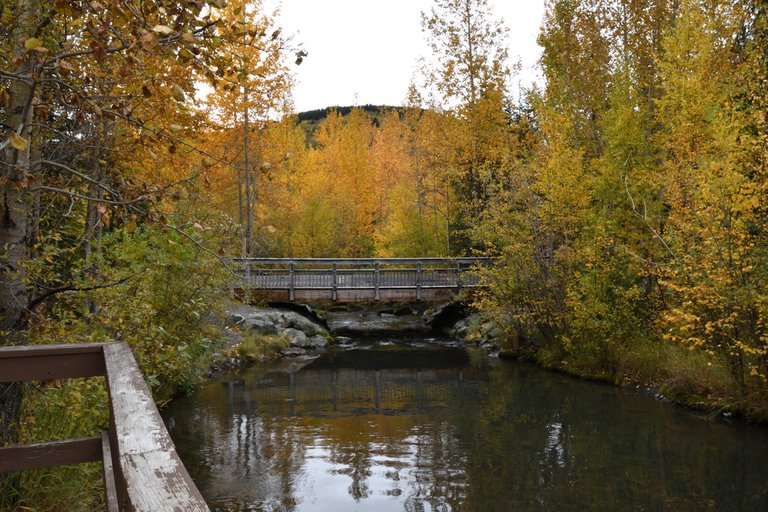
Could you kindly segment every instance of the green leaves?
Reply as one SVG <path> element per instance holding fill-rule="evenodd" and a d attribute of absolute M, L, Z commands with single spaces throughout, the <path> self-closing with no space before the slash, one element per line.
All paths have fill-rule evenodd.
<path fill-rule="evenodd" d="M 24 45 L 26 50 L 35 52 L 44 53 L 48 51 L 47 48 L 45 48 L 41 39 L 35 38 L 33 37 L 26 40 Z"/>
<path fill-rule="evenodd" d="M 186 98 L 184 90 L 178 85 L 174 84 L 171 89 L 171 95 L 177 102 L 181 103 L 185 102 Z"/>

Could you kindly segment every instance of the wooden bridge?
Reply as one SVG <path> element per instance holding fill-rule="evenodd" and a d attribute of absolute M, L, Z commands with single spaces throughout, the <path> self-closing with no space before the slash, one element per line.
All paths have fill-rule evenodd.
<path fill-rule="evenodd" d="M 463 289 L 477 288 L 480 284 L 479 276 L 472 271 L 490 262 L 489 258 L 468 257 L 464 258 L 348 258 L 341 259 L 323 258 L 243 258 L 234 260 L 235 269 L 242 281 L 234 285 L 236 289 L 264 295 L 270 300 L 281 301 L 317 302 L 322 301 L 346 302 L 399 301 L 428 301 L 447 300 Z"/>
<path fill-rule="evenodd" d="M 124 343 L 0 347 L 0 382 L 12 382 L 104 376 L 109 394 L 110 421 L 108 430 L 96 436 L 83 439 L 60 440 L 30 445 L 0 447 L 0 473 L 91 462 L 102 462 L 106 511 L 111 512 L 133 511 L 137 512 L 180 511 L 203 512 L 209 509 L 179 458 L 128 345 Z"/>

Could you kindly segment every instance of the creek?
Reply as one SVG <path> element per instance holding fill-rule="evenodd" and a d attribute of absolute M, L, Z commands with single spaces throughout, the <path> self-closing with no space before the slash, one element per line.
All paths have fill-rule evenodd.
<path fill-rule="evenodd" d="M 213 511 L 393 511 L 718 510 L 768 510 L 768 429 L 725 418 L 708 416 L 659 400 L 644 392 L 576 379 L 524 363 L 489 358 L 484 351 L 455 342 L 421 337 L 406 339 L 354 339 L 344 346 L 332 347 L 317 357 L 284 358 L 215 377 L 188 396 L 175 400 L 162 413 L 182 459 Z"/>

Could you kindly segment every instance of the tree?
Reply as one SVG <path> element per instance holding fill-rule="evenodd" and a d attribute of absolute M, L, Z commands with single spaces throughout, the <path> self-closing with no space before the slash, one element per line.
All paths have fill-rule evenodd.
<path fill-rule="evenodd" d="M 740 7 L 727 2 L 713 3 L 690 0 L 682 3 L 680 15 L 673 30 L 664 40 L 664 51 L 659 60 L 664 94 L 657 102 L 659 120 L 664 124 L 659 136 L 664 158 L 661 168 L 666 186 L 670 228 L 669 245 L 675 257 L 666 270 L 665 280 L 674 293 L 669 310 L 664 313 L 665 338 L 723 359 L 743 396 L 765 388 L 766 378 L 765 298 L 764 275 L 765 264 L 764 221 L 759 205 L 764 197 L 762 168 L 754 165 L 753 146 L 755 139 L 750 117 L 742 107 L 735 108 L 731 90 L 750 67 L 751 47 L 743 64 L 734 59 L 730 36 L 749 21 Z"/>
<path fill-rule="evenodd" d="M 428 14 L 422 12 L 422 30 L 428 34 L 428 43 L 437 62 L 435 66 L 426 71 L 427 85 L 435 87 L 440 96 L 439 100 L 442 105 L 451 107 L 474 105 L 489 87 L 503 87 L 509 72 L 507 65 L 507 52 L 505 41 L 508 31 L 500 20 L 494 20 L 492 11 L 486 0 L 436 0 L 435 5 Z"/>
<path fill-rule="evenodd" d="M 446 165 L 455 200 L 451 215 L 453 246 L 450 252 L 460 253 L 469 250 L 472 244 L 469 232 L 475 218 L 481 215 L 494 188 L 506 175 L 515 149 L 506 138 L 509 134 L 509 122 L 504 112 L 506 107 L 507 81 L 510 73 L 506 44 L 507 31 L 502 20 L 496 19 L 486 0 L 438 0 L 428 15 L 422 12 L 422 27 L 432 51 L 434 63 L 425 68 L 426 86 L 438 95 L 437 104 L 449 110 L 449 115 L 455 116 L 457 122 L 450 124 L 456 129 L 449 132 L 457 149 L 455 160 Z"/>
<path fill-rule="evenodd" d="M 165 222 L 162 212 L 151 211 L 160 199 L 174 192 L 181 173 L 186 180 L 190 166 L 178 169 L 178 158 L 157 158 L 193 148 L 183 132 L 194 133 L 194 117 L 188 106 L 198 76 L 214 82 L 229 73 L 239 74 L 240 65 L 221 42 L 234 40 L 243 26 L 222 17 L 221 2 L 73 2 L 57 0 L 14 0 L 0 4 L 0 227 L 0 331 L 3 343 L 26 343 L 26 329 L 34 308 L 56 293 L 77 288 L 71 283 L 46 290 L 36 290 L 25 270 L 55 260 L 50 253 L 36 257 L 41 251 L 41 227 L 48 213 L 71 225 L 72 212 L 88 211 L 82 241 L 68 241 L 73 247 L 93 236 L 97 222 L 107 223 L 113 210 L 123 210 L 126 223 L 142 219 Z M 20 392 L 4 385 L 0 389 L 0 442 L 13 441 Z M 0 495 L 6 494 L 5 479 L 0 479 Z M 126 159 L 127 149 L 141 148 Z M 259 33 L 256 38 L 271 37 Z"/>
<path fill-rule="evenodd" d="M 262 14 L 263 9 L 261 1 L 240 0 L 228 4 L 220 13 L 223 20 L 233 20 L 236 28 L 232 32 L 233 39 L 223 42 L 234 65 L 224 70 L 223 76 L 213 77 L 213 81 L 222 83 L 207 98 L 210 116 L 219 120 L 223 129 L 233 130 L 234 144 L 227 149 L 235 152 L 230 158 L 237 173 L 238 195 L 238 221 L 241 227 L 241 255 L 245 257 L 254 254 L 256 244 L 254 238 L 254 216 L 257 200 L 257 175 L 264 161 L 259 154 L 261 145 L 256 139 L 270 117 L 286 109 L 287 94 L 292 84 L 284 59 L 287 42 L 281 35 L 281 30 L 273 25 L 272 17 Z M 302 52 L 298 62 L 304 57 Z"/>

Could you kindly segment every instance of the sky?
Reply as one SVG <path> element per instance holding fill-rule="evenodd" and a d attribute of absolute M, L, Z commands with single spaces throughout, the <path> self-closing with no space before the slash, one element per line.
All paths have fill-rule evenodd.
<path fill-rule="evenodd" d="M 299 112 L 327 107 L 371 104 L 382 105 L 400 105 L 405 102 L 408 86 L 418 67 L 418 59 L 430 55 L 420 23 L 420 12 L 429 10 L 434 0 L 275 0 L 264 4 L 268 7 L 280 6 L 281 12 L 278 22 L 286 34 L 293 34 L 293 44 L 300 44 L 309 55 L 300 66 L 292 66 L 297 82 L 294 92 L 295 111 Z M 544 0 L 489 0 L 496 15 L 502 18 L 510 30 L 508 46 L 511 61 L 519 59 L 523 67 L 512 81 L 513 92 L 529 85 L 540 75 L 535 67 L 541 53 L 536 41 L 544 11 Z"/>

